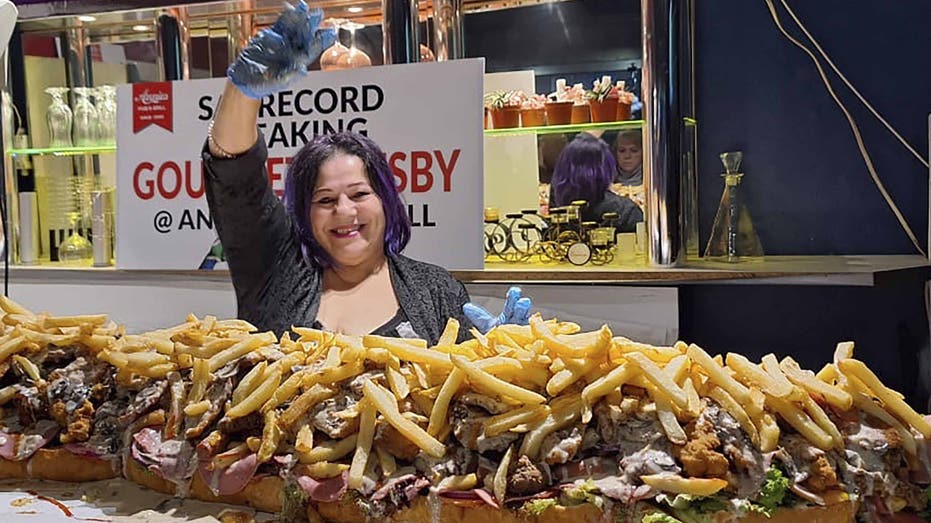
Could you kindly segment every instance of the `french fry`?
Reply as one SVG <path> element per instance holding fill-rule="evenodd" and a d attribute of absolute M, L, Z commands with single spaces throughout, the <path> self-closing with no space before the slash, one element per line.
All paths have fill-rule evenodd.
<path fill-rule="evenodd" d="M 16 314 L 31 317 L 37 316 L 33 312 L 6 296 L 0 296 L 0 309 L 11 315 Z"/>
<path fill-rule="evenodd" d="M 451 346 L 455 344 L 458 338 L 458 334 L 460 329 L 460 323 L 454 318 L 449 318 L 437 343 L 438 346 Z"/>
<path fill-rule="evenodd" d="M 688 406 L 688 398 L 685 392 L 677 385 L 673 379 L 669 376 L 655 363 L 642 354 L 635 352 L 627 354 L 628 361 L 640 369 L 645 377 L 654 385 L 665 393 L 676 407 L 685 410 Z"/>
<path fill-rule="evenodd" d="M 767 372 L 741 355 L 734 353 L 728 353 L 725 359 L 727 366 L 734 371 L 741 382 L 750 387 L 758 387 L 767 394 L 779 398 L 788 398 L 794 392 L 794 388 L 787 381 L 784 383 L 775 379 Z"/>
<path fill-rule="evenodd" d="M 362 342 L 365 347 L 382 347 L 389 348 L 388 345 L 399 345 L 419 348 L 424 349 L 428 348 L 426 340 L 414 338 L 395 338 L 376 335 L 366 335 L 362 337 Z"/>
<path fill-rule="evenodd" d="M 356 448 L 349 471 L 348 484 L 349 488 L 358 489 L 362 486 L 363 474 L 371 454 L 371 449 L 374 436 L 376 417 L 376 410 L 370 401 L 362 401 L 360 405 L 360 426 L 357 439 Z"/>
<path fill-rule="evenodd" d="M 778 424 L 773 416 L 767 412 L 763 412 L 758 421 L 758 430 L 760 441 L 760 450 L 763 452 L 769 452 L 773 451 L 777 448 L 780 436 L 780 430 Z"/>
<path fill-rule="evenodd" d="M 565 353 L 570 354 L 573 352 L 573 348 L 565 342 L 557 337 L 551 329 L 542 319 L 539 314 L 533 314 L 529 319 L 529 324 L 531 332 L 534 338 L 541 340 L 545 344 L 547 348 L 557 353 Z"/>
<path fill-rule="evenodd" d="M 280 443 L 282 436 L 282 432 L 277 422 L 277 411 L 273 410 L 269 410 L 264 415 L 264 426 L 261 440 L 261 444 L 257 452 L 257 456 L 259 463 L 264 463 L 271 459 L 274 455 Z"/>
<path fill-rule="evenodd" d="M 763 356 L 761 360 L 761 365 L 763 369 L 772 379 L 778 383 L 780 387 L 791 389 L 790 399 L 796 399 L 802 396 L 802 392 L 789 380 L 781 368 L 778 360 L 774 354 L 770 353 Z"/>
<path fill-rule="evenodd" d="M 38 367 L 30 360 L 20 355 L 17 354 L 12 356 L 12 360 L 19 365 L 20 369 L 32 380 L 35 382 L 42 380 Z"/>
<path fill-rule="evenodd" d="M 240 331 L 248 333 L 256 332 L 258 329 L 253 325 L 245 320 L 237 319 L 228 319 L 217 321 L 214 325 L 214 330 L 220 331 L 227 330 Z"/>
<path fill-rule="evenodd" d="M 926 439 L 931 437 L 931 424 L 914 410 L 900 397 L 885 387 L 872 371 L 867 368 L 863 362 L 852 358 L 842 360 L 837 363 L 839 369 L 843 374 L 856 377 L 883 403 L 884 407 L 897 417 L 918 431 Z"/>
<path fill-rule="evenodd" d="M 453 364 L 466 375 L 470 383 L 474 386 L 496 394 L 508 397 L 526 404 L 540 404 L 546 402 L 546 398 L 541 395 L 529 390 L 519 387 L 495 377 L 486 371 L 478 367 L 459 355 L 450 355 L 449 357 Z"/>
<path fill-rule="evenodd" d="M 803 394 L 801 404 L 805 411 L 818 426 L 832 438 L 834 448 L 840 450 L 844 450 L 844 440 L 837 427 L 830 419 L 823 409 L 807 394 Z"/>
<path fill-rule="evenodd" d="M 488 437 L 493 437 L 505 432 L 520 424 L 531 423 L 544 419 L 550 412 L 550 408 L 545 405 L 530 405 L 492 416 L 484 421 L 484 434 Z"/>
<path fill-rule="evenodd" d="M 803 371 L 795 361 L 789 357 L 785 357 L 778 366 L 791 382 L 804 389 L 810 393 L 820 395 L 827 402 L 841 410 L 849 410 L 853 403 L 853 399 L 847 391 L 819 379 L 808 371 Z M 829 368 L 834 369 L 833 365 Z"/>
<path fill-rule="evenodd" d="M 375 406 L 378 411 L 384 416 L 385 420 L 408 439 L 428 454 L 435 457 L 442 457 L 446 450 L 444 445 L 435 439 L 420 427 L 400 414 L 395 397 L 386 390 L 369 380 L 364 383 L 363 390 L 365 395 Z"/>
<path fill-rule="evenodd" d="M 430 415 L 427 433 L 435 438 L 442 427 L 447 421 L 447 414 L 449 405 L 454 395 L 458 392 L 465 380 L 466 375 L 461 369 L 457 368 L 451 372 L 442 386 L 433 405 Z"/>
<path fill-rule="evenodd" d="M 209 409 L 211 405 L 208 400 L 201 400 L 193 403 L 189 403 L 184 407 L 183 411 L 186 416 L 196 417 L 200 416 Z"/>
<path fill-rule="evenodd" d="M 126 367 L 128 368 L 138 375 L 150 378 L 163 379 L 170 373 L 178 370 L 178 366 L 173 363 L 164 363 L 149 367 L 143 368 Z"/>
<path fill-rule="evenodd" d="M 612 343 L 612 334 L 607 325 L 603 325 L 598 331 L 594 331 L 578 334 L 566 334 L 554 335 L 560 343 L 551 346 L 552 350 L 561 356 L 568 358 L 604 357 Z"/>
<path fill-rule="evenodd" d="M 394 475 L 397 469 L 396 461 L 393 455 L 383 449 L 381 446 L 376 445 L 374 446 L 379 465 L 381 467 L 383 476 L 388 477 Z"/>
<path fill-rule="evenodd" d="M 301 453 L 308 453 L 313 447 L 314 438 L 313 435 L 313 429 L 311 425 L 307 424 L 301 426 L 295 438 L 295 450 Z"/>
<path fill-rule="evenodd" d="M 261 384 L 257 387 L 246 397 L 242 401 L 226 411 L 226 416 L 231 418 L 242 417 L 260 409 L 266 401 L 271 398 L 281 381 L 281 372 L 274 372 L 269 376 L 264 376 Z"/>
<path fill-rule="evenodd" d="M 410 388 L 407 380 L 400 370 L 400 362 L 397 357 L 391 356 L 386 367 L 385 372 L 386 377 L 389 387 L 399 401 L 405 399 L 410 393 Z"/>
<path fill-rule="evenodd" d="M 684 445 L 687 441 L 686 434 L 678 422 L 676 415 L 673 411 L 673 405 L 670 397 L 665 394 L 665 391 L 658 390 L 654 397 L 654 401 L 656 408 L 657 417 L 669 441 L 677 445 Z"/>
<path fill-rule="evenodd" d="M 726 480 L 715 478 L 684 478 L 680 476 L 672 474 L 656 474 L 652 475 L 644 475 L 639 478 L 646 484 L 659 491 L 677 494 L 685 494 L 699 497 L 710 496 L 715 494 L 729 484 Z"/>
<path fill-rule="evenodd" d="M 838 373 L 836 367 L 833 363 L 829 363 L 824 365 L 821 370 L 817 373 L 815 375 L 816 378 L 824 383 L 833 384 L 837 381 L 838 377 Z"/>
<path fill-rule="evenodd" d="M 43 345 L 51 345 L 59 347 L 66 347 L 75 343 L 80 339 L 80 334 L 53 334 L 22 328 L 21 327 L 20 331 L 27 341 Z"/>
<path fill-rule="evenodd" d="M 233 406 L 237 405 L 257 388 L 263 380 L 268 365 L 266 361 L 261 361 L 256 365 L 246 374 L 233 391 L 231 401 Z"/>
<path fill-rule="evenodd" d="M 580 396 L 574 395 L 569 397 L 563 396 L 552 401 L 550 414 L 543 420 L 533 425 L 532 429 L 524 437 L 518 455 L 526 455 L 532 459 L 536 458 L 544 438 L 550 434 L 571 424 L 581 417 L 581 409 L 582 401 Z"/>
<path fill-rule="evenodd" d="M 688 398 L 688 405 L 686 410 L 691 418 L 696 418 L 700 415 L 701 407 L 701 399 L 694 385 L 690 376 L 685 378 L 682 387 Z"/>
<path fill-rule="evenodd" d="M 126 361 L 128 366 L 135 368 L 145 368 L 170 363 L 171 359 L 166 355 L 155 352 L 135 352 L 126 354 Z"/>
<path fill-rule="evenodd" d="M 903 425 L 893 415 L 889 413 L 875 402 L 863 392 L 867 390 L 867 386 L 855 378 L 850 379 L 851 392 L 853 404 L 859 409 L 871 416 L 885 423 L 894 429 L 899 435 L 902 440 L 902 445 L 905 450 L 913 456 L 917 456 L 917 443 L 910 430 Z"/>
<path fill-rule="evenodd" d="M 241 357 L 258 348 L 276 342 L 275 334 L 271 332 L 266 332 L 260 334 L 252 335 L 239 341 L 230 347 L 217 353 L 209 358 L 209 371 L 214 372 L 228 363 Z"/>
<path fill-rule="evenodd" d="M 575 365 L 575 360 L 565 360 L 565 368 L 555 373 L 546 384 L 546 391 L 551 396 L 557 396 L 570 386 L 598 368 L 601 363 L 598 359 L 587 359 L 582 361 L 582 365 Z"/>
<path fill-rule="evenodd" d="M 304 470 L 307 474 L 309 476 L 316 479 L 327 479 L 339 476 L 345 471 L 349 469 L 349 465 L 337 463 L 332 463 L 324 461 L 320 461 L 304 465 Z"/>
<path fill-rule="evenodd" d="M 278 422 L 281 427 L 285 429 L 289 428 L 312 407 L 320 402 L 337 394 L 335 390 L 320 384 L 315 384 L 296 398 L 280 416 Z M 262 408 L 274 408 L 267 404 Z M 297 386 L 293 385 L 294 389 L 295 391 Z M 285 388 L 282 386 L 279 391 Z"/>
<path fill-rule="evenodd" d="M 779 398 L 768 396 L 766 401 L 768 405 L 775 411 L 791 426 L 809 441 L 822 450 L 827 451 L 833 447 L 834 443 L 830 435 L 813 422 L 807 414 L 790 402 Z"/>
<path fill-rule="evenodd" d="M 700 347 L 692 343 L 687 350 L 687 354 L 691 361 L 699 366 L 706 375 L 708 379 L 729 393 L 739 403 L 744 404 L 749 401 L 749 390 L 725 372 L 719 363 Z"/>
<path fill-rule="evenodd" d="M 18 387 L 14 385 L 10 385 L 0 389 L 0 406 L 5 405 L 15 397 L 18 391 Z"/>
<path fill-rule="evenodd" d="M 398 340 L 371 335 L 363 336 L 363 344 L 369 348 L 384 348 L 402 360 L 430 365 L 439 369 L 448 369 L 452 368 L 452 364 L 449 359 L 449 354 L 417 346 L 409 342 L 409 340 Z"/>
<path fill-rule="evenodd" d="M 757 428 L 743 407 L 731 396 L 723 389 L 717 386 L 712 386 L 709 391 L 708 396 L 716 402 L 735 419 L 744 431 L 749 435 L 751 440 L 755 445 L 760 446 L 760 436 Z"/>
<path fill-rule="evenodd" d="M 442 491 L 457 491 L 470 490 L 476 487 L 477 483 L 477 476 L 473 473 L 463 475 L 458 475 L 448 476 L 442 479 L 437 485 L 437 490 Z"/>
<path fill-rule="evenodd" d="M 302 384 L 307 371 L 306 368 L 290 375 L 275 391 L 270 399 L 262 406 L 261 411 L 263 414 L 268 411 L 276 408 L 280 405 L 290 400 L 297 392 Z"/>
<path fill-rule="evenodd" d="M 364 369 L 364 360 L 360 359 L 355 361 L 346 363 L 332 368 L 325 368 L 318 372 L 306 373 L 303 380 L 303 387 L 308 388 L 315 384 L 320 383 L 328 384 L 337 383 L 361 374 Z"/>
<path fill-rule="evenodd" d="M 114 343 L 116 339 L 115 336 L 95 334 L 93 335 L 81 335 L 78 341 L 85 346 L 96 351 L 102 350 L 109 347 Z"/>
<path fill-rule="evenodd" d="M 611 357 L 613 362 L 619 359 L 624 359 L 624 355 L 631 352 L 637 352 L 643 354 L 653 361 L 660 363 L 666 363 L 683 353 L 679 348 L 673 347 L 655 346 L 633 341 L 624 337 L 615 337 L 612 341 Z"/>
<path fill-rule="evenodd" d="M 69 316 L 49 317 L 44 318 L 43 327 L 47 329 L 62 327 L 70 327 L 87 325 L 100 326 L 108 322 L 106 314 L 97 314 L 95 315 Z"/>
<path fill-rule="evenodd" d="M 493 493 L 498 503 L 503 505 L 506 496 L 508 471 L 513 458 L 514 446 L 509 446 L 496 470 L 492 481 L 493 489 Z"/>
<path fill-rule="evenodd" d="M 301 463 L 307 464 L 336 461 L 342 458 L 355 450 L 358 436 L 358 434 L 353 434 L 341 440 L 323 442 L 315 445 L 309 452 L 303 453 L 298 453 L 298 458 Z"/>
<path fill-rule="evenodd" d="M 586 386 L 582 391 L 581 396 L 583 407 L 583 412 L 582 419 L 583 423 L 587 423 L 591 420 L 592 414 L 591 408 L 596 402 L 600 398 L 617 389 L 627 381 L 634 373 L 634 365 L 623 364 L 615 368 L 605 375 Z"/>
<path fill-rule="evenodd" d="M 848 359 L 853 357 L 854 346 L 854 342 L 848 342 L 839 342 L 836 346 L 833 356 L 833 361 L 836 366 L 841 360 Z"/>

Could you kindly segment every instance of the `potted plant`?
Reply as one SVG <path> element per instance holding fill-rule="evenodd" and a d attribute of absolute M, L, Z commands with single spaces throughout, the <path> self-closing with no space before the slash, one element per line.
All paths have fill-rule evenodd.
<path fill-rule="evenodd" d="M 568 96 L 573 102 L 571 124 L 580 124 L 592 121 L 590 107 L 587 98 L 585 90 L 582 83 L 577 83 L 568 89 Z"/>
<path fill-rule="evenodd" d="M 538 94 L 534 94 L 523 97 L 520 110 L 522 127 L 537 127 L 546 125 L 546 110 L 545 112 L 546 97 Z"/>
<path fill-rule="evenodd" d="M 491 115 L 492 123 L 493 128 L 497 129 L 512 128 L 519 127 L 521 99 L 521 94 L 517 91 L 495 91 L 484 94 L 484 105 Z"/>
<path fill-rule="evenodd" d="M 572 110 L 574 103 L 570 96 L 570 92 L 566 85 L 566 79 L 557 79 L 556 84 L 556 91 L 548 96 L 545 105 L 546 119 L 548 125 L 569 125 L 572 121 Z"/>
<path fill-rule="evenodd" d="M 616 117 L 616 121 L 626 121 L 631 119 L 631 108 L 634 101 L 634 95 L 632 92 L 626 91 L 626 85 L 624 81 L 618 81 L 616 85 L 618 96 L 618 104 Z"/>
<path fill-rule="evenodd" d="M 610 76 L 603 76 L 601 80 L 594 80 L 592 90 L 587 92 L 587 96 L 592 116 L 592 122 L 611 122 L 616 120 L 618 111 L 619 97 L 617 87 L 613 84 Z"/>

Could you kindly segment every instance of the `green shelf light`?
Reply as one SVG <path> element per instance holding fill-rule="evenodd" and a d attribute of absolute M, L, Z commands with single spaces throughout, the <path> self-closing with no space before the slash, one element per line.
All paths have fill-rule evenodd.
<path fill-rule="evenodd" d="M 561 125 L 499 129 L 489 129 L 484 131 L 486 136 L 504 136 L 527 135 L 533 134 L 538 135 L 565 133 L 600 130 L 639 129 L 643 124 L 643 120 L 630 120 L 626 121 Z"/>
<path fill-rule="evenodd" d="M 116 151 L 116 147 L 111 145 L 105 146 L 68 147 L 64 148 L 42 148 L 12 149 L 7 151 L 8 154 L 13 155 L 55 156 L 69 156 L 95 154 L 111 153 Z"/>

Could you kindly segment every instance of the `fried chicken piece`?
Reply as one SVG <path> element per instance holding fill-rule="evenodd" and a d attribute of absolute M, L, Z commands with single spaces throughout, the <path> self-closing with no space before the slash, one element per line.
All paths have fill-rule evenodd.
<path fill-rule="evenodd" d="M 806 485 L 814 492 L 823 492 L 839 485 L 836 473 L 833 467 L 825 456 L 821 455 L 811 463 L 809 468 L 810 476 L 806 481 Z"/>
<path fill-rule="evenodd" d="M 708 423 L 696 422 L 692 428 L 689 441 L 679 451 L 679 459 L 688 475 L 694 477 L 723 477 L 727 474 L 729 466 L 727 458 L 715 449 L 720 447 L 721 443 L 715 432 L 714 427 Z"/>
<path fill-rule="evenodd" d="M 883 431 L 886 440 L 890 448 L 894 449 L 903 447 L 902 446 L 903 441 L 898 431 L 892 428 L 888 428 Z"/>
<path fill-rule="evenodd" d="M 91 429 L 95 410 L 93 406 L 89 401 L 85 399 L 83 404 L 79 407 L 70 415 L 66 433 L 60 436 L 60 441 L 64 444 L 76 442 L 83 442 L 89 439 Z"/>

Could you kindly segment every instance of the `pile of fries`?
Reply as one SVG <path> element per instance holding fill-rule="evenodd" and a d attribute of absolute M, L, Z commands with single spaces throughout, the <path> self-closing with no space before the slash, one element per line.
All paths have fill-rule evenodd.
<path fill-rule="evenodd" d="M 842 434 L 824 409 L 827 405 L 840 412 L 860 410 L 896 429 L 909 455 L 917 457 L 916 437 L 931 437 L 931 425 L 904 402 L 901 395 L 885 387 L 865 365 L 852 357 L 853 343 L 839 343 L 832 362 L 816 374 L 800 368 L 793 359 L 766 354 L 758 364 L 736 353 L 713 357 L 697 345 L 651 346 L 613 335 L 608 327 L 585 333 L 576 324 L 532 317 L 528 326 L 500 325 L 485 335 L 472 331 L 474 338 L 458 345 L 459 324 L 451 318 L 435 347 L 421 340 L 342 335 L 297 326 L 279 339 L 271 332 L 259 333 L 246 321 L 189 316 L 182 325 L 143 334 L 129 335 L 102 316 L 54 317 L 34 314 L 6 299 L 0 299 L 6 330 L 0 342 L 0 361 L 43 344 L 57 345 L 84 344 L 116 369 L 118 383 L 129 384 L 144 378 L 169 380 L 172 407 L 166 419 L 179 431 L 183 415 L 198 416 L 211 407 L 204 394 L 218 369 L 245 357 L 251 366 L 224 407 L 225 418 L 239 418 L 258 412 L 266 421 L 261 438 L 252 437 L 217 459 L 230 459 L 255 451 L 262 463 L 284 448 L 294 452 L 315 478 L 333 477 L 348 470 L 349 487 L 360 487 L 369 459 L 375 459 L 386 476 L 396 471 L 395 455 L 375 441 L 379 425 L 387 425 L 428 456 L 443 457 L 450 430 L 450 404 L 463 393 L 481 393 L 508 407 L 484 421 L 484 435 L 491 437 L 509 431 L 524 435 L 519 444 L 506 452 L 489 487 L 499 500 L 504 500 L 508 467 L 521 455 L 538 460 L 543 440 L 555 431 L 592 420 L 594 404 L 604 399 L 620 404 L 628 387 L 640 388 L 653 403 L 660 424 L 671 443 L 686 444 L 684 425 L 701 415 L 703 397 L 711 399 L 735 419 L 761 452 L 777 448 L 781 427 L 790 427 L 823 451 L 844 446 Z M 337 394 L 340 385 L 361 375 L 371 376 L 362 381 L 362 400 L 339 414 L 347 419 L 358 418 L 358 431 L 340 440 L 321 440 L 305 416 L 313 407 Z M 642 481 L 664 492 L 711 495 L 728 484 L 722 479 L 645 476 Z M 475 474 L 443 478 L 442 488 L 467 489 L 477 486 Z"/>

